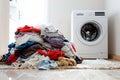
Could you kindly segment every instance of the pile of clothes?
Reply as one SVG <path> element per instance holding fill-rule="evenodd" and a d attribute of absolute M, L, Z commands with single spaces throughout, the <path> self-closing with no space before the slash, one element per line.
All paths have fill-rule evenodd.
<path fill-rule="evenodd" d="M 45 25 L 43 27 L 43 25 L 35 27 L 26 25 L 25 26 L 17 28 L 16 32 L 15 33 L 15 40 L 17 40 L 13 43 L 10 43 L 8 46 L 8 53 L 7 53 L 4 55 L 2 57 L 0 61 L 3 62 L 4 62 L 9 65 L 11 65 L 17 68 L 28 69 L 36 69 L 34 68 L 41 69 L 48 69 L 55 68 L 63 66 L 76 66 L 78 64 L 82 63 L 82 61 L 83 59 L 78 57 L 76 54 L 76 50 L 74 44 L 67 40 L 58 29 L 57 30 L 54 26 L 50 25 L 49 26 Z"/>

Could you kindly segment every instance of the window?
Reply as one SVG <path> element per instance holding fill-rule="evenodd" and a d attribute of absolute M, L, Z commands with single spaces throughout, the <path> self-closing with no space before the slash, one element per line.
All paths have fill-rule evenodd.
<path fill-rule="evenodd" d="M 10 35 L 9 40 L 10 43 L 14 41 L 15 41 L 14 38 L 14 32 L 16 31 L 17 27 L 23 26 L 25 25 L 29 25 L 33 26 L 37 24 L 46 24 L 47 22 L 47 0 L 10 0 L 10 26 L 9 31 Z"/>

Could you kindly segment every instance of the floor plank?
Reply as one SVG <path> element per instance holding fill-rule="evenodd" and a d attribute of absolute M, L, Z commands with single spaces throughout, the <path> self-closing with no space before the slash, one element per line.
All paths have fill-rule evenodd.
<path fill-rule="evenodd" d="M 25 70 L 20 70 L 14 71 L 16 70 L 4 70 L 0 71 L 0 80 L 120 80 L 120 70 L 99 70 L 83 69 L 69 69 L 65 70 L 29 70 L 23 71 Z"/>

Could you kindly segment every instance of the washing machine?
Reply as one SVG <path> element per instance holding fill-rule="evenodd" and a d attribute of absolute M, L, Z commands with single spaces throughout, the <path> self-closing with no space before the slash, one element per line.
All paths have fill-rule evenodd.
<path fill-rule="evenodd" d="M 80 56 L 84 58 L 108 58 L 108 28 L 107 15 L 105 10 L 75 10 L 72 12 L 71 19 L 71 42 L 73 42 L 76 48 L 76 52 L 78 56 Z"/>

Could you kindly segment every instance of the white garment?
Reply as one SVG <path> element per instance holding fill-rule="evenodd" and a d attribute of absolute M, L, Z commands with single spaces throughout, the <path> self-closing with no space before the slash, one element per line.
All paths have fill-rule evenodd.
<path fill-rule="evenodd" d="M 66 44 L 61 48 L 61 52 L 62 50 L 64 52 L 65 56 L 70 57 L 74 57 L 75 55 L 75 53 L 70 42 L 63 42 Z"/>
<path fill-rule="evenodd" d="M 44 42 L 42 38 L 37 34 L 33 32 L 28 32 L 30 33 L 25 33 L 23 36 L 19 37 L 16 41 L 16 47 L 21 45 L 29 41 L 35 41 L 42 44 Z"/>
<path fill-rule="evenodd" d="M 37 25 L 37 27 L 39 27 L 41 31 L 41 35 L 50 36 L 50 37 L 55 36 L 63 36 L 59 31 L 54 25 Z"/>
<path fill-rule="evenodd" d="M 31 56 L 25 60 L 24 61 L 26 62 L 23 63 L 19 62 L 15 62 L 11 64 L 16 68 L 25 69 L 37 69 L 37 66 L 39 62 L 43 59 L 45 59 L 45 57 L 39 54 L 38 53 L 37 51 L 36 53 L 35 53 Z"/>

